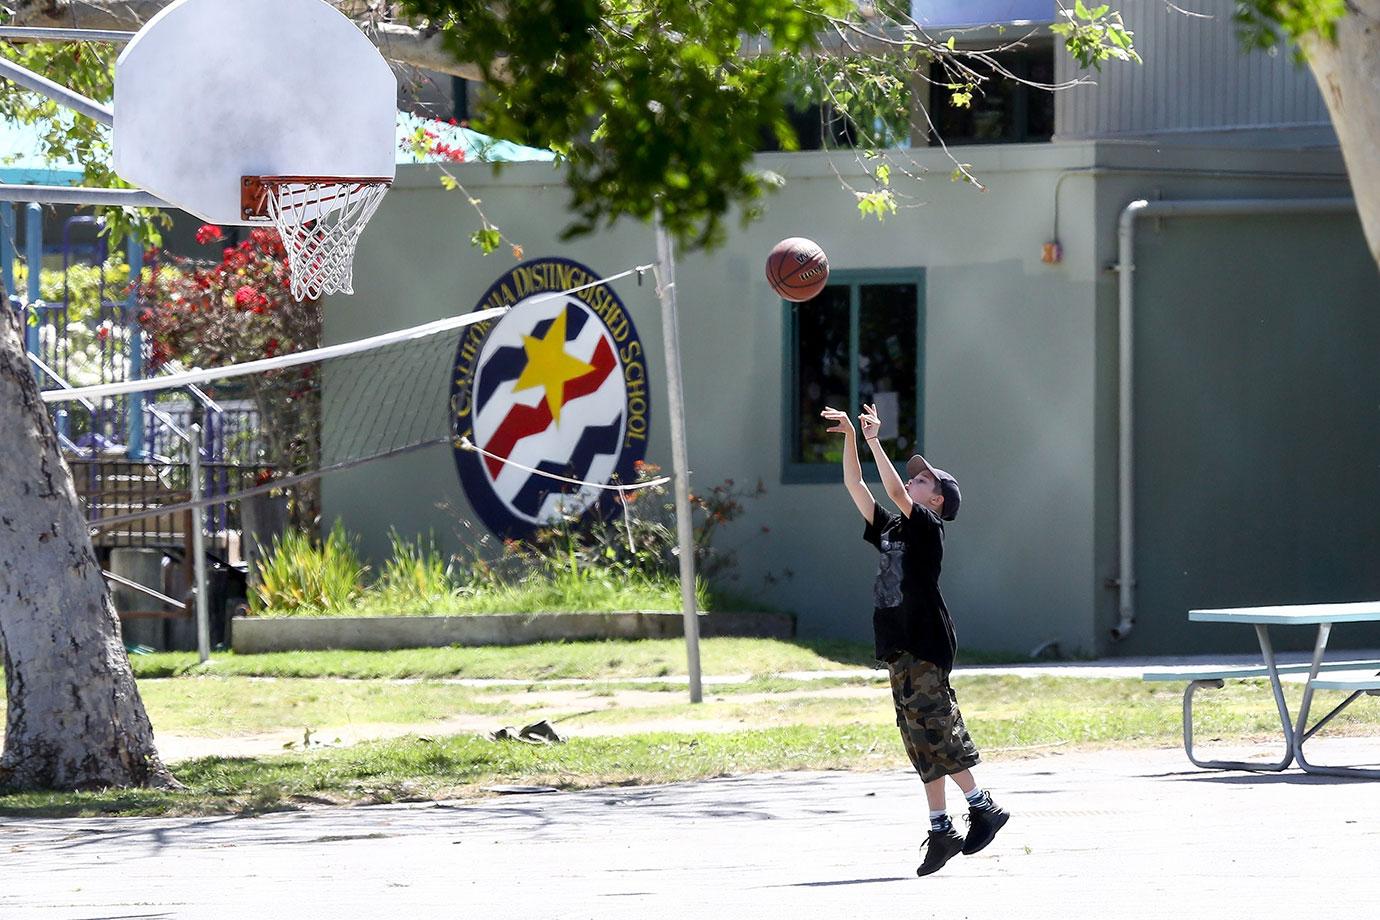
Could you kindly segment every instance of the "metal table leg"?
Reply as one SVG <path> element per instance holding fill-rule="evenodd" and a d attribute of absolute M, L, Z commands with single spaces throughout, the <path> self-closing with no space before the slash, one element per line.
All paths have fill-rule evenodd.
<path fill-rule="evenodd" d="M 1330 634 L 1331 623 L 1320 623 L 1312 661 L 1295 726 L 1292 732 L 1292 744 L 1294 757 L 1301 769 L 1311 774 L 1370 779 L 1380 779 L 1380 769 L 1373 769 L 1353 767 L 1334 767 L 1310 764 L 1306 759 L 1303 750 L 1304 742 L 1342 710 L 1363 693 L 1353 693 L 1310 730 L 1307 724 L 1314 692 L 1313 680 L 1318 675 Z"/>
<path fill-rule="evenodd" d="M 1256 625 L 1256 633 L 1270 680 L 1280 720 L 1284 750 L 1280 760 L 1273 762 L 1221 760 L 1202 760 L 1195 755 L 1193 747 L 1193 720 L 1192 711 L 1194 696 L 1199 689 L 1206 688 L 1220 689 L 1225 685 L 1221 679 L 1192 680 L 1185 691 L 1183 702 L 1183 732 L 1185 753 L 1192 764 L 1201 768 L 1272 772 L 1279 772 L 1288 768 L 1294 760 L 1296 747 L 1294 741 L 1292 724 L 1283 693 L 1272 645 L 1265 625 Z"/>

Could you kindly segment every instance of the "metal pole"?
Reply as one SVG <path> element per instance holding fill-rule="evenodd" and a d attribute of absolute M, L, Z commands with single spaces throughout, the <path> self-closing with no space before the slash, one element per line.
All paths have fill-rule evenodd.
<path fill-rule="evenodd" d="M 678 337 L 678 323 L 674 271 L 674 251 L 658 208 L 654 219 L 657 253 L 658 294 L 661 306 L 671 431 L 681 588 L 689 680 L 690 701 L 695 704 L 702 701 L 697 611 L 693 528 L 689 498 L 689 468 L 687 454 L 683 388 Z"/>
<path fill-rule="evenodd" d="M 200 505 L 194 505 L 192 512 L 196 623 L 199 660 L 204 663 L 210 658 L 210 630 L 205 562 L 204 535 L 205 511 Z M 201 460 L 202 430 L 200 425 L 194 424 L 189 428 L 190 480 L 189 489 L 193 502 L 200 502 L 202 495 L 202 477 Z"/>
<path fill-rule="evenodd" d="M 146 207 L 163 208 L 172 207 L 167 202 L 145 191 L 136 189 L 97 188 L 70 186 L 27 185 L 0 185 L 0 201 L 23 201 L 47 204 L 102 205 L 125 207 Z"/>
<path fill-rule="evenodd" d="M 30 202 L 25 208 L 26 224 L 27 296 L 26 305 L 35 312 L 32 318 L 25 312 L 24 322 L 26 350 L 30 354 L 39 355 L 40 351 L 39 328 L 37 310 L 34 306 L 41 298 L 41 281 L 43 234 L 42 209 L 39 204 Z"/>
<path fill-rule="evenodd" d="M 0 75 L 19 85 L 49 98 L 68 108 L 108 126 L 113 126 L 113 112 L 111 108 L 33 72 L 12 61 L 0 59 Z"/>
<path fill-rule="evenodd" d="M 0 27 L 0 39 L 24 39 L 48 42 L 108 42 L 121 43 L 131 41 L 137 32 L 119 30 L 100 30 L 33 27 L 8 27 Z"/>
<path fill-rule="evenodd" d="M 16 226 L 13 202 L 0 202 L 0 283 L 3 287 L 5 296 L 8 300 L 8 304 L 17 308 L 20 301 L 14 286 L 14 275 L 13 268 L 15 256 L 14 250 Z"/>
<path fill-rule="evenodd" d="M 137 315 L 143 253 L 141 243 L 135 234 L 131 232 L 127 239 L 130 291 L 126 301 L 125 325 L 127 333 L 128 363 L 127 379 L 136 380 L 143 378 L 143 333 Z M 141 460 L 145 457 L 144 442 L 144 398 L 142 393 L 131 394 L 126 405 L 126 433 L 127 455 L 133 460 Z"/>

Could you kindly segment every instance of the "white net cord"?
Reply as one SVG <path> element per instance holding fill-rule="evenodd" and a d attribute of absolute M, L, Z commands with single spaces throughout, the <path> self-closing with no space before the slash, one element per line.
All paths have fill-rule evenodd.
<path fill-rule="evenodd" d="M 287 181 L 266 183 L 266 210 L 281 236 L 289 258 L 292 294 L 297 300 L 313 299 L 331 293 L 353 293 L 352 276 L 353 257 L 358 239 L 389 187 L 385 182 L 338 181 Z"/>

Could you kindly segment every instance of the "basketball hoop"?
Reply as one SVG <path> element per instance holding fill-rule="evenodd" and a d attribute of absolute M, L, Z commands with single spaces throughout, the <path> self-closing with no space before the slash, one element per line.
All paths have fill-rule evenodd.
<path fill-rule="evenodd" d="M 241 212 L 246 221 L 264 220 L 272 222 L 279 231 L 289 259 L 292 294 L 300 301 L 333 293 L 352 293 L 352 265 L 357 240 L 393 180 L 388 177 L 294 176 L 244 176 L 241 187 Z"/>

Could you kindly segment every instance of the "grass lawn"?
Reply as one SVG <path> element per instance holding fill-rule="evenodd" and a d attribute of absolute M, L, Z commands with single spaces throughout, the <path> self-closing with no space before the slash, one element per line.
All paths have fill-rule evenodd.
<path fill-rule="evenodd" d="M 361 803 L 477 796 L 492 783 L 538 784 L 565 789 L 678 781 L 756 771 L 893 768 L 906 766 L 884 683 L 874 680 L 835 681 L 826 686 L 767 677 L 746 685 L 709 689 L 701 706 L 687 704 L 683 686 L 621 690 L 611 683 L 573 688 L 477 688 L 431 681 L 345 681 L 332 679 L 213 677 L 141 680 L 140 688 L 158 733 L 229 734 L 308 726 L 327 734 L 332 724 L 395 722 L 416 732 L 406 737 L 276 756 L 203 758 L 178 764 L 175 771 L 186 790 L 0 795 L 0 813 L 25 815 L 229 813 L 300 807 L 316 803 Z M 987 758 L 996 759 L 1051 748 L 1180 744 L 1180 687 L 1132 680 L 978 675 L 954 679 L 970 730 Z M 1201 744 L 1266 739 L 1278 729 L 1267 684 L 1260 681 L 1238 681 L 1200 696 L 1197 731 Z M 466 717 L 491 726 L 520 724 L 549 716 L 570 742 L 546 748 L 486 740 L 476 732 L 445 736 L 427 731 L 426 724 Z M 1327 730 L 1350 734 L 1380 734 L 1380 700 L 1366 699 L 1353 706 Z M 1301 686 L 1286 687 L 1295 706 Z M 1320 696 L 1318 706 L 1329 705 L 1334 694 Z"/>
<path fill-rule="evenodd" d="M 294 652 L 242 655 L 231 652 L 215 653 L 206 667 L 200 666 L 194 653 L 158 653 L 130 656 L 136 678 L 148 678 L 207 673 L 257 677 L 440 678 L 451 677 L 532 680 L 569 679 L 597 680 L 682 676 L 687 673 L 685 645 L 682 639 L 652 639 L 533 644 L 513 647 L 431 648 L 378 652 L 362 651 Z M 778 640 L 710 637 L 700 641 L 701 670 L 704 675 L 767 675 L 793 671 L 869 668 L 874 666 L 871 644 L 833 640 Z M 962 664 L 1005 663 L 1024 660 L 1017 655 L 964 655 Z"/>
<path fill-rule="evenodd" d="M 141 681 L 140 691 L 157 733 L 220 738 L 282 730 L 323 732 L 353 725 L 392 724 L 419 726 L 459 719 L 492 728 L 549 719 L 564 733 L 578 737 L 583 732 L 605 734 L 622 725 L 675 724 L 683 731 L 744 729 L 789 725 L 894 724 L 887 685 L 878 678 L 831 682 L 765 681 L 709 688 L 701 705 L 689 705 L 684 686 L 593 685 L 575 690 L 544 690 L 537 688 L 479 688 L 434 682 L 376 682 L 306 679 L 215 678 Z M 992 676 L 974 676 L 954 679 L 971 732 L 983 747 L 1015 747 L 1046 744 L 1175 743 L 1180 737 L 1180 691 L 1172 685 L 1134 680 Z M 1275 731 L 1278 722 L 1265 684 L 1249 680 L 1200 697 L 1197 731 L 1201 737 L 1249 737 Z M 1335 726 L 1342 731 L 1380 726 L 1380 700 L 1364 700 L 1352 706 Z"/>

